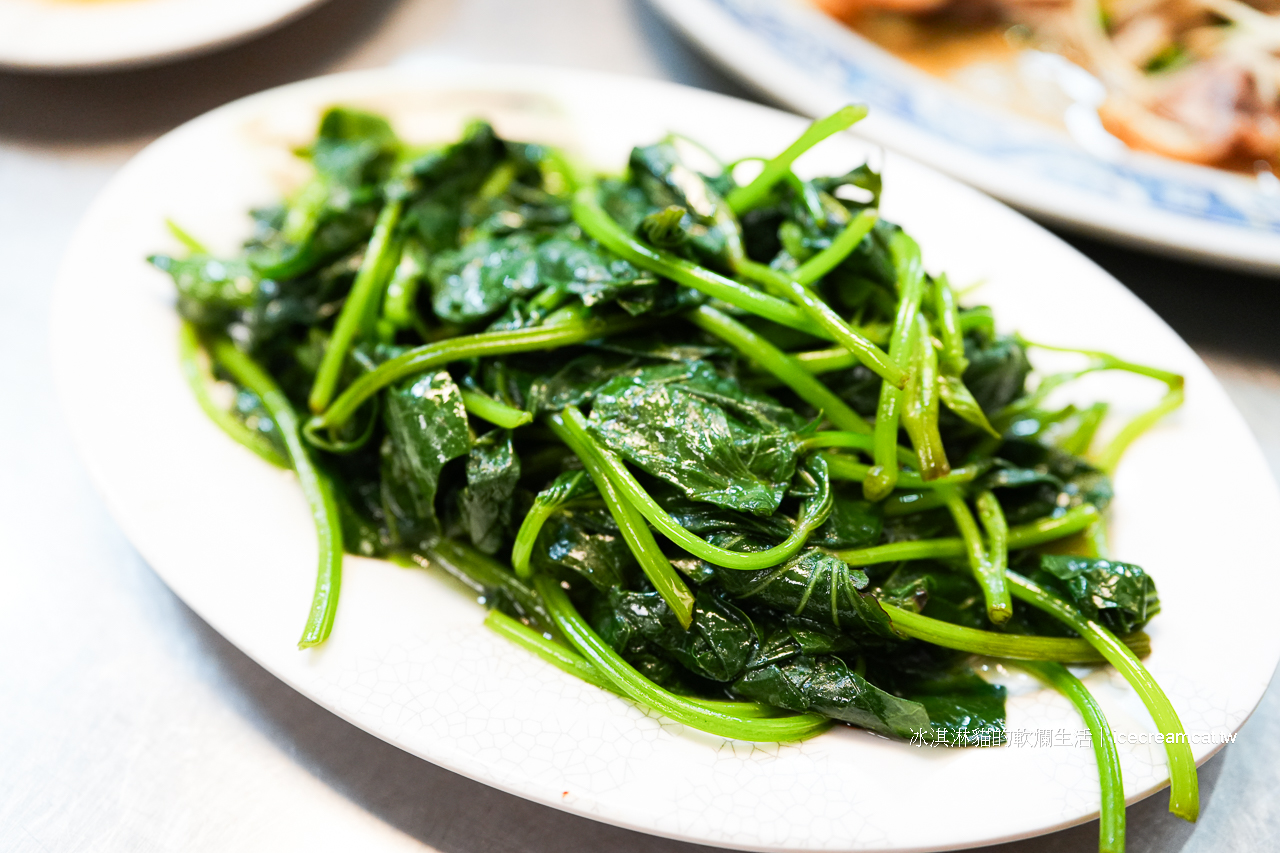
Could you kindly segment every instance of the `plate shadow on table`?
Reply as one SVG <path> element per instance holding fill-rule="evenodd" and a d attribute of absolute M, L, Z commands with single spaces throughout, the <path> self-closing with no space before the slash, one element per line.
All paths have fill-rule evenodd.
<path fill-rule="evenodd" d="M 0 69 L 0 138 L 35 144 L 86 144 L 152 137 L 227 102 L 258 91 L 325 73 L 375 32 L 400 0 L 330 0 L 283 25 L 239 44 L 189 58 L 136 68 L 73 72 L 31 72 Z"/>
<path fill-rule="evenodd" d="M 379 819 L 442 853 L 597 853 L 600 849 L 620 853 L 710 853 L 715 848 L 664 839 L 600 823 L 515 797 L 431 764 L 382 741 L 325 710 L 281 682 L 229 643 L 174 597 L 195 642 L 218 669 L 230 704 L 300 766 Z M 1195 828 L 1167 814 L 1167 793 L 1160 792 L 1129 808 L 1129 853 L 1178 853 Z M 982 849 L 995 853 L 1080 853 L 1097 850 L 1097 823 L 1092 822 L 1051 835 Z M 1202 807 L 1208 805 L 1223 765 L 1222 753 L 1200 768 Z"/>

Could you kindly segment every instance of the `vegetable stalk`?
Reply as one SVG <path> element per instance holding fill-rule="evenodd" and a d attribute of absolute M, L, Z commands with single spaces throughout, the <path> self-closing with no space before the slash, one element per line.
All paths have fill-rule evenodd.
<path fill-rule="evenodd" d="M 399 255 L 393 236 L 400 219 L 403 202 L 398 200 L 387 204 L 380 213 L 367 249 L 351 289 L 342 307 L 315 378 L 308 402 L 312 412 L 319 413 L 327 407 L 332 399 L 349 349 L 358 337 L 369 330 L 374 311 L 382 300 L 383 287 Z"/>
<path fill-rule="evenodd" d="M 228 371 L 237 383 L 258 395 L 280 432 L 312 515 L 317 535 L 318 555 L 317 581 L 306 625 L 299 643 L 299 649 L 320 645 L 329 636 L 335 619 L 341 583 L 343 548 L 341 521 L 333 487 L 328 477 L 314 464 L 300 434 L 298 417 L 289 401 L 276 383 L 256 362 L 236 348 L 229 338 L 217 337 L 210 340 L 210 349 L 214 359 Z"/>
<path fill-rule="evenodd" d="M 586 429 L 586 420 L 575 407 L 567 407 L 562 415 L 564 428 L 576 437 L 578 444 L 626 499 L 645 519 L 674 543 L 690 553 L 715 565 L 737 570 L 756 570 L 776 566 L 798 553 L 804 546 L 811 533 L 825 520 L 831 509 L 831 499 L 828 493 L 820 502 L 806 501 L 793 531 L 783 543 L 763 551 L 745 552 L 732 551 L 711 544 L 687 530 L 672 518 L 644 489 L 627 468 L 624 462 L 611 451 L 595 442 Z"/>
<path fill-rule="evenodd" d="M 546 423 L 552 430 L 579 458 L 591 477 L 636 559 L 655 590 L 660 593 L 685 629 L 691 624 L 694 598 L 686 585 L 659 547 L 640 512 L 627 500 L 609 477 L 607 469 L 600 464 L 599 456 L 584 438 L 582 432 L 570 425 L 568 414 L 563 417 L 554 415 L 547 418 Z"/>
<path fill-rule="evenodd" d="M 767 195 L 772 187 L 788 173 L 796 159 L 811 148 L 835 133 L 845 130 L 867 115 L 867 107 L 863 105 L 847 105 L 829 116 L 815 121 L 789 146 L 777 156 L 767 161 L 761 173 L 747 185 L 735 188 L 726 197 L 726 201 L 735 214 L 740 215 L 760 203 Z"/>
<path fill-rule="evenodd" d="M 918 244 L 903 232 L 897 232 L 891 240 L 891 251 L 898 277 L 899 299 L 889 346 L 889 358 L 905 370 L 910 360 L 910 343 L 915 327 L 915 318 L 923 297 L 924 276 Z M 875 464 L 863 482 L 864 493 L 869 500 L 878 501 L 888 496 L 898 483 L 897 443 L 902 394 L 899 388 L 886 381 L 882 384 L 874 430 L 876 443 L 873 455 Z"/>
<path fill-rule="evenodd" d="M 818 714 L 802 714 L 772 718 L 756 718 L 707 708 L 662 688 L 643 676 L 597 635 L 577 612 L 565 591 L 551 578 L 541 575 L 534 582 L 561 632 L 590 663 L 622 693 L 678 722 L 722 737 L 752 741 L 795 741 L 815 735 L 830 727 L 830 721 Z"/>
<path fill-rule="evenodd" d="M 1053 687 L 1069 699 L 1081 715 L 1090 731 L 1099 777 L 1101 796 L 1100 802 L 1099 853 L 1124 853 L 1126 816 L 1122 776 L 1119 755 L 1114 738 L 1102 708 L 1081 681 L 1059 663 L 1022 661 L 1019 665 Z"/>
<path fill-rule="evenodd" d="M 1073 606 L 1016 572 L 1009 570 L 1006 574 L 1013 596 L 1053 616 L 1074 630 L 1099 652 L 1129 683 L 1142 700 L 1164 738 L 1170 776 L 1170 812 L 1193 823 L 1198 818 L 1198 783 L 1194 759 L 1182 725 L 1176 711 L 1160 686 L 1132 652 L 1102 625 L 1086 618 Z"/>

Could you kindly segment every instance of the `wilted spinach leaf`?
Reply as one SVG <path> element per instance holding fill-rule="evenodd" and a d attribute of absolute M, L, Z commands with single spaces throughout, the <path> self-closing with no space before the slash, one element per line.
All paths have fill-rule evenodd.
<path fill-rule="evenodd" d="M 389 518 L 404 526 L 398 533 L 402 545 L 421 548 L 424 541 L 428 544 L 440 532 L 434 504 L 441 471 L 447 462 L 469 452 L 471 445 L 470 432 L 460 392 L 446 370 L 410 379 L 389 388 L 385 394 L 384 420 L 387 430 L 383 453 L 384 502 L 387 506 Z"/>
<path fill-rule="evenodd" d="M 1049 582 L 1052 588 L 1065 592 L 1086 617 L 1099 622 L 1117 634 L 1125 634 L 1141 629 L 1161 608 L 1154 581 L 1138 565 L 1105 559 L 1060 555 L 1043 555 L 1040 559 L 1041 572 L 1036 573 L 1036 579 Z M 1045 574 L 1058 582 L 1053 583 Z"/>
<path fill-rule="evenodd" d="M 679 663 L 698 676 L 720 682 L 732 681 L 743 670 L 755 649 L 756 635 L 750 619 L 738 608 L 720 596 L 701 589 L 696 596 L 691 627 L 687 631 L 657 592 L 629 592 L 614 588 L 608 595 L 608 606 L 612 611 L 615 641 L 627 646 L 633 632 L 672 656 Z"/>
<path fill-rule="evenodd" d="M 649 473 L 679 487 L 688 497 L 766 516 L 777 510 L 795 469 L 800 444 L 793 431 L 803 426 L 798 416 L 766 398 L 746 392 L 733 380 L 720 378 L 709 364 L 699 363 L 690 368 L 680 365 L 659 365 L 614 378 L 596 393 L 590 417 L 590 428 L 601 442 Z"/>
<path fill-rule="evenodd" d="M 509 536 L 515 490 L 521 474 L 520 460 L 514 449 L 510 431 L 494 430 L 478 439 L 473 446 L 467 462 L 467 484 L 460 497 L 461 515 L 472 541 L 479 550 L 489 554 L 495 554 Z"/>

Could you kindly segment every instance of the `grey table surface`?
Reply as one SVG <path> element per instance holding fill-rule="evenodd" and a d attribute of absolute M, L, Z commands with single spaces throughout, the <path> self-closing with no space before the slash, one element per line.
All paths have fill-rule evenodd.
<path fill-rule="evenodd" d="M 152 573 L 110 519 L 71 447 L 51 390 L 47 335 L 51 285 L 57 261 L 90 199 L 128 158 L 160 133 L 223 102 L 275 85 L 336 70 L 384 65 L 421 50 L 468 59 L 557 64 L 664 78 L 747 97 L 754 96 L 702 60 L 639 0 L 335 0 L 255 41 L 216 53 L 152 68 L 98 74 L 52 75 L 0 73 L 0 382 L 6 401 L 0 424 L 0 535 L 3 582 L 0 603 L 0 851 L 423 851 L 647 851 L 677 853 L 701 848 L 606 826 L 514 798 L 420 761 L 330 715 L 270 676 L 202 622 Z M 1280 282 L 1164 260 L 1088 240 L 1067 237 L 1145 299 L 1203 355 L 1251 424 L 1274 471 L 1280 471 L 1280 340 L 1272 333 L 1280 313 Z M 1280 848 L 1280 689 L 1273 688 L 1234 743 L 1201 768 L 1202 818 L 1194 827 L 1167 815 L 1163 793 L 1128 809 L 1131 851 L 1256 851 Z M 1096 850 L 1096 823 L 992 849 L 1003 852 Z"/>

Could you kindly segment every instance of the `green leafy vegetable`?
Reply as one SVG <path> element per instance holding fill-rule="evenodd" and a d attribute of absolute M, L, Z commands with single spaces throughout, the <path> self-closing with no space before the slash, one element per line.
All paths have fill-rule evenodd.
<path fill-rule="evenodd" d="M 226 434 L 269 462 L 294 468 L 316 520 L 320 559 L 302 646 L 320 644 L 334 627 L 343 550 L 455 576 L 491 609 L 486 625 L 543 661 L 677 721 L 727 738 L 801 740 L 839 722 L 921 745 L 990 746 L 1006 740 L 1005 689 L 986 680 L 972 654 L 1018 661 L 1072 700 L 1099 742 L 1108 730 L 1100 708 L 1061 663 L 1115 666 L 1137 691 L 1168 740 L 1174 813 L 1193 819 L 1198 808 L 1194 767 L 1175 711 L 1140 661 L 1152 642 L 1141 630 L 1161 609 L 1152 578 L 1141 568 L 1106 555 L 1105 517 L 1122 451 L 1182 402 L 1182 377 L 1094 351 L 1071 351 L 1084 367 L 1032 381 L 1028 349 L 1058 349 L 999 334 L 989 307 L 961 308 L 945 275 L 928 272 L 929 250 L 880 214 L 881 177 L 864 163 L 832 176 L 797 175 L 792 165 L 803 152 L 866 114 L 854 105 L 816 123 L 744 185 L 735 167 L 691 168 L 680 137 L 633 149 L 624 174 L 600 179 L 551 146 L 506 140 L 478 121 L 451 144 L 409 145 L 380 117 L 342 106 L 325 112 L 315 143 L 299 151 L 315 174 L 283 203 L 251 212 L 254 233 L 238 256 L 216 259 L 190 234 L 170 228 L 190 256 L 153 255 L 152 264 L 173 278 L 182 325 L 181 364 L 199 404 Z M 1097 370 L 1122 370 L 1164 384 L 1164 396 L 1090 456 L 1107 404 L 1053 407 L 1054 390 Z M 1099 748 L 1104 848 L 1121 849 L 1123 797 L 1115 751 Z"/>

